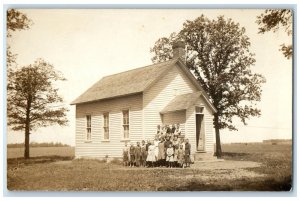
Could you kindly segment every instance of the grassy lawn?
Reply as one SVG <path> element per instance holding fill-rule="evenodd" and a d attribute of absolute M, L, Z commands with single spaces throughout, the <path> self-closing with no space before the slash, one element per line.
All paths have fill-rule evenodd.
<path fill-rule="evenodd" d="M 202 164 L 206 168 L 201 168 L 179 169 L 137 168 L 123 168 L 119 161 L 115 161 L 108 163 L 97 160 L 72 160 L 74 152 L 70 151 L 69 147 L 63 147 L 59 150 L 49 152 L 43 156 L 38 155 L 27 161 L 22 158 L 8 158 L 8 164 L 7 185 L 9 190 L 29 190 L 62 191 L 283 191 L 289 191 L 291 187 L 291 152 L 292 148 L 291 145 L 270 145 L 259 143 L 255 144 L 233 144 L 223 145 L 223 149 L 225 162 L 209 163 Z M 261 164 L 255 167 L 235 168 L 224 168 L 231 166 L 235 167 L 235 164 L 243 164 L 242 161 L 252 161 Z M 41 151 L 40 147 L 31 150 L 32 153 Z M 59 156 L 59 152 L 64 153 Z M 14 151 L 9 149 L 8 156 L 10 151 Z"/>
<path fill-rule="evenodd" d="M 75 150 L 74 147 L 31 147 L 30 150 L 30 156 L 32 157 L 51 156 L 63 156 L 74 157 Z M 24 148 L 8 148 L 7 154 L 7 158 L 9 159 L 14 158 L 23 158 L 24 154 Z"/>

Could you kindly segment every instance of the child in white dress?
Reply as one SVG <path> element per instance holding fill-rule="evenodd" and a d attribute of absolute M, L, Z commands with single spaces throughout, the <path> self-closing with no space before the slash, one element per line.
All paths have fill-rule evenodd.
<path fill-rule="evenodd" d="M 158 161 L 158 156 L 159 150 L 158 145 L 160 142 L 159 138 L 157 137 L 159 136 L 156 136 L 154 141 L 155 151 L 155 161 Z M 155 163 L 155 167 L 156 166 L 159 164 Z"/>
<path fill-rule="evenodd" d="M 168 167 L 172 168 L 173 166 L 174 157 L 173 159 L 174 156 L 174 150 L 171 143 L 170 145 L 169 143 L 169 147 L 167 148 L 166 155 L 166 160 Z"/>
<path fill-rule="evenodd" d="M 148 152 L 147 161 L 150 167 L 153 167 L 156 160 L 155 155 L 155 148 L 153 140 L 152 142 L 151 140 L 151 144 L 148 148 Z"/>

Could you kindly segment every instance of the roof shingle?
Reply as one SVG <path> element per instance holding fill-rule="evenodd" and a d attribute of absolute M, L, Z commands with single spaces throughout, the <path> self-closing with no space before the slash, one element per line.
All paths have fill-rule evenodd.
<path fill-rule="evenodd" d="M 152 65 L 131 70 L 116 74 L 104 77 L 96 83 L 76 99 L 70 104 L 72 105 L 100 100 L 110 98 L 118 97 L 131 94 L 141 93 L 149 86 L 159 77 L 171 66 L 176 63 L 178 59 L 173 59 L 168 61 Z"/>

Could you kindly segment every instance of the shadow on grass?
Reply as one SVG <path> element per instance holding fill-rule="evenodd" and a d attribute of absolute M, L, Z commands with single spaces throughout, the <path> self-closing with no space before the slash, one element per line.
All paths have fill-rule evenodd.
<path fill-rule="evenodd" d="M 25 157 L 19 158 L 11 158 L 7 159 L 7 163 L 9 167 L 13 167 L 21 165 L 29 165 L 33 164 L 48 163 L 52 162 L 63 161 L 71 160 L 75 157 L 71 156 L 63 156 L 54 155 L 50 156 L 44 156 L 32 157 L 28 159 L 23 158 Z"/>
<path fill-rule="evenodd" d="M 252 182 L 247 180 L 238 180 L 232 183 L 225 183 L 221 181 L 220 182 L 219 184 L 208 184 L 201 181 L 197 181 L 193 180 L 188 183 L 186 184 L 188 185 L 173 187 L 162 187 L 157 190 L 162 191 L 290 191 L 292 187 L 291 176 L 287 177 L 286 177 L 279 181 L 275 179 L 270 179 L 259 181 Z"/>

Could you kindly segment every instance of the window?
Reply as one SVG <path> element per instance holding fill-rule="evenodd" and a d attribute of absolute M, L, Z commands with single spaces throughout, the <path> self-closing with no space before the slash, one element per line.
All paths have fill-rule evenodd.
<path fill-rule="evenodd" d="M 199 114 L 203 114 L 204 107 L 196 107 L 196 113 Z"/>
<path fill-rule="evenodd" d="M 104 113 L 103 115 L 103 119 L 104 125 L 103 123 L 104 136 L 104 140 L 108 140 L 109 138 L 109 113 Z"/>
<path fill-rule="evenodd" d="M 86 138 L 89 142 L 91 139 L 91 115 L 86 115 L 86 123 L 87 121 L 86 130 Z"/>
<path fill-rule="evenodd" d="M 123 138 L 125 139 L 129 139 L 129 110 L 124 110 L 122 111 L 123 115 L 123 135 L 124 133 Z"/>

